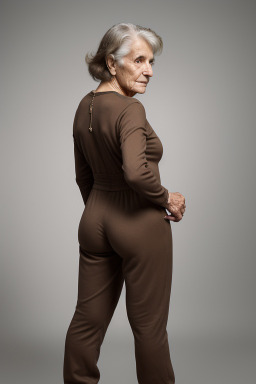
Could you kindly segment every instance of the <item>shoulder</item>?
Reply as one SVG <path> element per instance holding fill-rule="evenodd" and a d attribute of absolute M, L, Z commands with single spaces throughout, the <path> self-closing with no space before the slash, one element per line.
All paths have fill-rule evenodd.
<path fill-rule="evenodd" d="M 115 111 L 116 115 L 117 116 L 121 117 L 121 116 L 126 113 L 137 112 L 135 111 L 145 113 L 145 110 L 143 105 L 137 98 L 133 97 L 124 96 L 124 95 L 114 92 L 113 93 L 109 93 L 107 98 L 106 96 L 104 99 L 104 105 L 113 111 Z"/>
<path fill-rule="evenodd" d="M 127 108 L 127 107 L 140 109 L 145 111 L 145 109 L 141 101 L 134 97 L 130 98 L 132 97 L 126 97 L 126 103 L 125 107 Z"/>
<path fill-rule="evenodd" d="M 131 98 L 125 97 L 125 99 L 119 114 L 118 121 L 120 123 L 122 119 L 131 117 L 134 119 L 139 119 L 137 118 L 144 120 L 146 119 L 146 112 L 144 107 L 140 100 L 136 98 Z"/>
<path fill-rule="evenodd" d="M 134 98 L 130 98 L 130 100 L 127 100 L 126 104 L 119 115 L 117 121 L 117 125 L 118 133 L 120 137 L 120 142 L 123 143 L 127 138 L 131 134 L 136 132 L 137 134 L 140 130 L 140 134 L 147 135 L 147 121 L 146 116 L 145 109 L 142 103 L 138 99 Z"/>
<path fill-rule="evenodd" d="M 84 113 L 84 111 L 88 109 L 89 107 L 89 94 L 88 94 L 81 98 L 78 102 L 77 101 L 74 107 L 74 125 Z"/>
<path fill-rule="evenodd" d="M 91 96 L 90 93 L 89 93 L 84 96 L 78 101 L 76 109 L 77 111 L 84 108 L 84 107 L 89 105 L 91 100 Z"/>

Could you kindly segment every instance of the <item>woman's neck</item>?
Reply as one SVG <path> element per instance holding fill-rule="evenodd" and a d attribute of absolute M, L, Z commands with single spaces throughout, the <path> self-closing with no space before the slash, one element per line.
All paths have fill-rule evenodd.
<path fill-rule="evenodd" d="M 128 92 L 122 88 L 116 79 L 116 78 L 114 75 L 110 81 L 102 81 L 98 87 L 97 86 L 96 92 L 101 92 L 113 90 L 125 96 L 133 97 L 136 93 L 134 92 Z"/>

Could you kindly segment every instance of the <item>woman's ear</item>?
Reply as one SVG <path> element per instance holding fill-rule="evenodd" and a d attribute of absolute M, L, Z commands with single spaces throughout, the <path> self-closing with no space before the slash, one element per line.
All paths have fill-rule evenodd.
<path fill-rule="evenodd" d="M 109 55 L 106 59 L 106 64 L 112 76 L 116 75 L 116 65 L 115 61 L 111 55 Z"/>

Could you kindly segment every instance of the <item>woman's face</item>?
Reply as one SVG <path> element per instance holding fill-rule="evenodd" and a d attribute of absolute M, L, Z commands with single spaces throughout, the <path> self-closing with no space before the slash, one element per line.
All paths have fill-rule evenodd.
<path fill-rule="evenodd" d="M 145 40 L 141 38 L 136 38 L 131 44 L 131 48 L 130 53 L 123 57 L 123 67 L 118 66 L 118 64 L 114 62 L 115 76 L 117 81 L 120 86 L 128 96 L 132 96 L 138 93 L 143 94 L 146 90 L 147 84 L 153 75 L 152 67 L 154 60 L 153 52 L 151 47 Z"/>

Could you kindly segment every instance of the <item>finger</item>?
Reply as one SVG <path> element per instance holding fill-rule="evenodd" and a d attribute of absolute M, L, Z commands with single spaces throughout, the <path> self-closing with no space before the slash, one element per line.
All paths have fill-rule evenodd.
<path fill-rule="evenodd" d="M 183 216 L 182 216 L 181 212 L 178 212 L 175 216 L 177 217 L 175 218 L 179 221 L 182 220 Z"/>
<path fill-rule="evenodd" d="M 166 215 L 165 214 L 164 219 L 167 219 L 174 218 L 174 216 L 170 215 Z"/>
<path fill-rule="evenodd" d="M 175 217 L 171 212 L 167 212 L 169 213 L 165 215 L 164 218 L 167 219 L 171 219 L 169 218 L 175 219 Z"/>
<path fill-rule="evenodd" d="M 172 216 L 173 216 L 178 219 L 181 220 L 182 218 L 183 210 L 181 209 L 176 209 L 171 211 Z"/>
<path fill-rule="evenodd" d="M 170 220 L 170 221 L 174 221 L 176 222 L 180 221 L 183 217 L 180 213 L 177 213 L 173 214 L 172 212 L 172 215 L 167 215 L 163 218 Z"/>
<path fill-rule="evenodd" d="M 170 215 L 166 216 L 165 215 L 164 219 L 175 222 L 176 220 L 176 218 L 172 216 L 168 216 Z"/>

